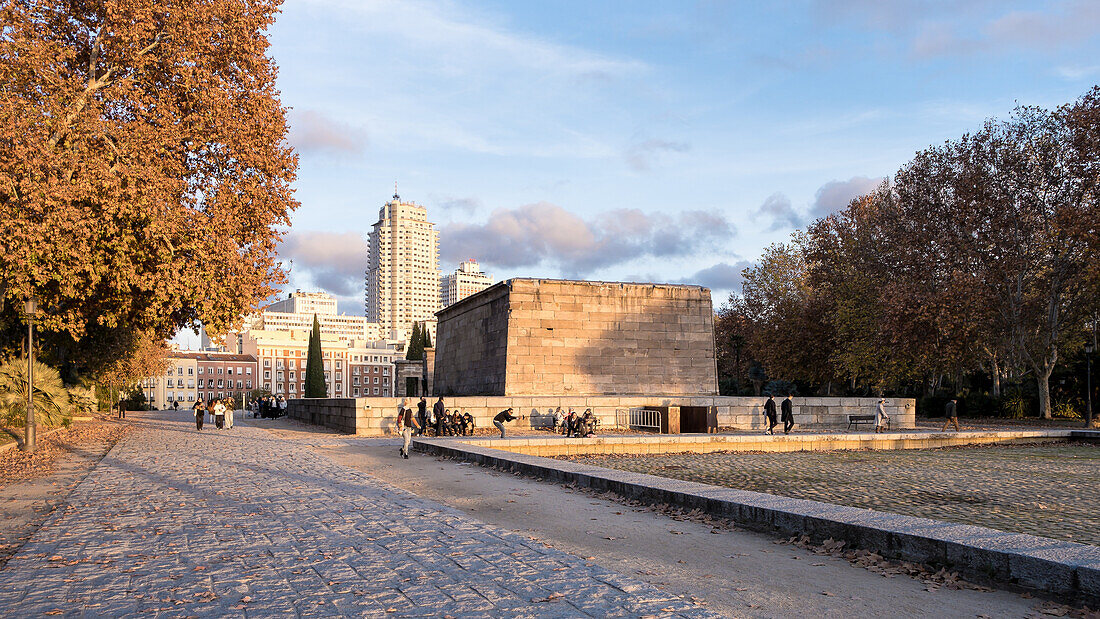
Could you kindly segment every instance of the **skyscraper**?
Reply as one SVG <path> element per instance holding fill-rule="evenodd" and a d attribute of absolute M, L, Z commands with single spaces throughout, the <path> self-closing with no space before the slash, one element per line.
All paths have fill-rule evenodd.
<path fill-rule="evenodd" d="M 382 330 L 392 339 L 405 339 L 414 321 L 434 320 L 434 313 L 440 309 L 440 282 L 438 258 L 438 233 L 427 219 L 426 208 L 415 203 L 401 201 L 397 193 L 380 209 L 379 218 L 368 238 L 368 268 L 366 272 L 366 315 L 369 322 L 380 323 Z"/>

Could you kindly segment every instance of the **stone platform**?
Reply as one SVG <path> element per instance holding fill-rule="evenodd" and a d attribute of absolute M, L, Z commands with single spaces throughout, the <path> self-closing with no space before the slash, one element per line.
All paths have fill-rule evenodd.
<path fill-rule="evenodd" d="M 808 535 L 817 540 L 828 538 L 844 540 L 854 546 L 877 551 L 888 557 L 946 566 L 977 579 L 990 579 L 1010 586 L 1033 590 L 1065 600 L 1095 605 L 1100 602 L 1100 547 L 980 527 L 760 493 L 552 459 L 510 451 L 531 448 L 532 444 L 558 439 L 515 439 L 513 447 L 504 447 L 513 440 L 416 439 L 415 449 L 432 454 L 455 458 L 560 483 L 571 483 L 651 503 L 676 505 L 728 518 L 747 528 L 790 535 Z M 1068 429 L 1036 432 L 1009 432 L 1006 440 L 1046 440 L 1072 438 L 1091 438 L 1085 433 Z M 767 442 L 806 445 L 806 439 L 781 436 Z M 869 435 L 867 440 L 914 440 L 899 437 Z M 924 433 L 924 437 L 945 436 L 939 433 Z M 994 440 L 992 436 L 975 436 L 970 438 Z M 593 438 L 573 441 L 584 444 Z"/>

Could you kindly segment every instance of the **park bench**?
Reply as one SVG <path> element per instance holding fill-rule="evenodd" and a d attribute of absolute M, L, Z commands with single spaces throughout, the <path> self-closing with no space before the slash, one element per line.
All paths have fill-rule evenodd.
<path fill-rule="evenodd" d="M 875 420 L 875 415 L 848 415 L 848 426 L 847 430 L 851 430 L 853 425 L 866 424 L 874 424 Z M 886 424 L 887 429 L 889 429 L 891 420 L 887 417 Z"/>

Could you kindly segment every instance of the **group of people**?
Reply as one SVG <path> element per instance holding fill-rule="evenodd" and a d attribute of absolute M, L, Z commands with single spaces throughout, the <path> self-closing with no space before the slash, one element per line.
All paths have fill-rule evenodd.
<path fill-rule="evenodd" d="M 589 407 L 583 414 L 579 414 L 571 407 L 567 414 L 562 411 L 561 407 L 557 407 L 553 415 L 553 430 L 557 433 L 564 434 L 567 438 L 574 437 L 593 437 L 600 422 Z"/>
<path fill-rule="evenodd" d="M 233 427 L 234 411 L 234 403 L 232 398 L 213 400 L 208 404 L 201 397 L 193 406 L 197 431 L 203 430 L 205 416 L 209 415 L 211 421 L 217 429 L 230 429 Z"/>
<path fill-rule="evenodd" d="M 270 395 L 255 400 L 251 403 L 249 408 L 253 411 L 253 417 L 266 418 L 276 418 L 286 414 L 287 400 L 282 396 L 276 396 Z"/>
<path fill-rule="evenodd" d="M 474 417 L 468 412 L 463 413 L 460 409 L 447 409 L 441 396 L 435 403 L 429 413 L 426 399 L 422 396 L 417 404 L 416 415 L 417 426 L 415 432 L 416 436 L 423 436 L 430 429 L 434 432 L 434 436 L 465 436 L 473 434 L 475 423 Z M 404 398 L 399 406 L 399 412 L 405 408 Z"/>

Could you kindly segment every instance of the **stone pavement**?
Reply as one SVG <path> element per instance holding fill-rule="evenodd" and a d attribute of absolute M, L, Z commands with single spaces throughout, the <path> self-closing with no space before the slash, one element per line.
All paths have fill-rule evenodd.
<path fill-rule="evenodd" d="M 138 430 L 117 444 L 0 572 L 0 615 L 129 616 L 138 614 L 260 616 L 282 615 L 333 616 L 714 616 L 698 606 L 535 541 L 480 523 L 453 509 L 387 485 L 370 476 L 338 464 L 302 445 L 277 439 L 260 429 L 240 424 L 232 431 L 195 430 L 187 413 L 158 412 L 134 417 Z"/>
<path fill-rule="evenodd" d="M 948 521 L 1095 545 L 1100 545 L 1100 462 L 1100 445 L 1076 442 L 1064 443 L 905 450 L 766 453 L 748 452 L 685 453 L 641 456 L 576 456 L 567 459 L 594 465 L 752 491 Z"/>

